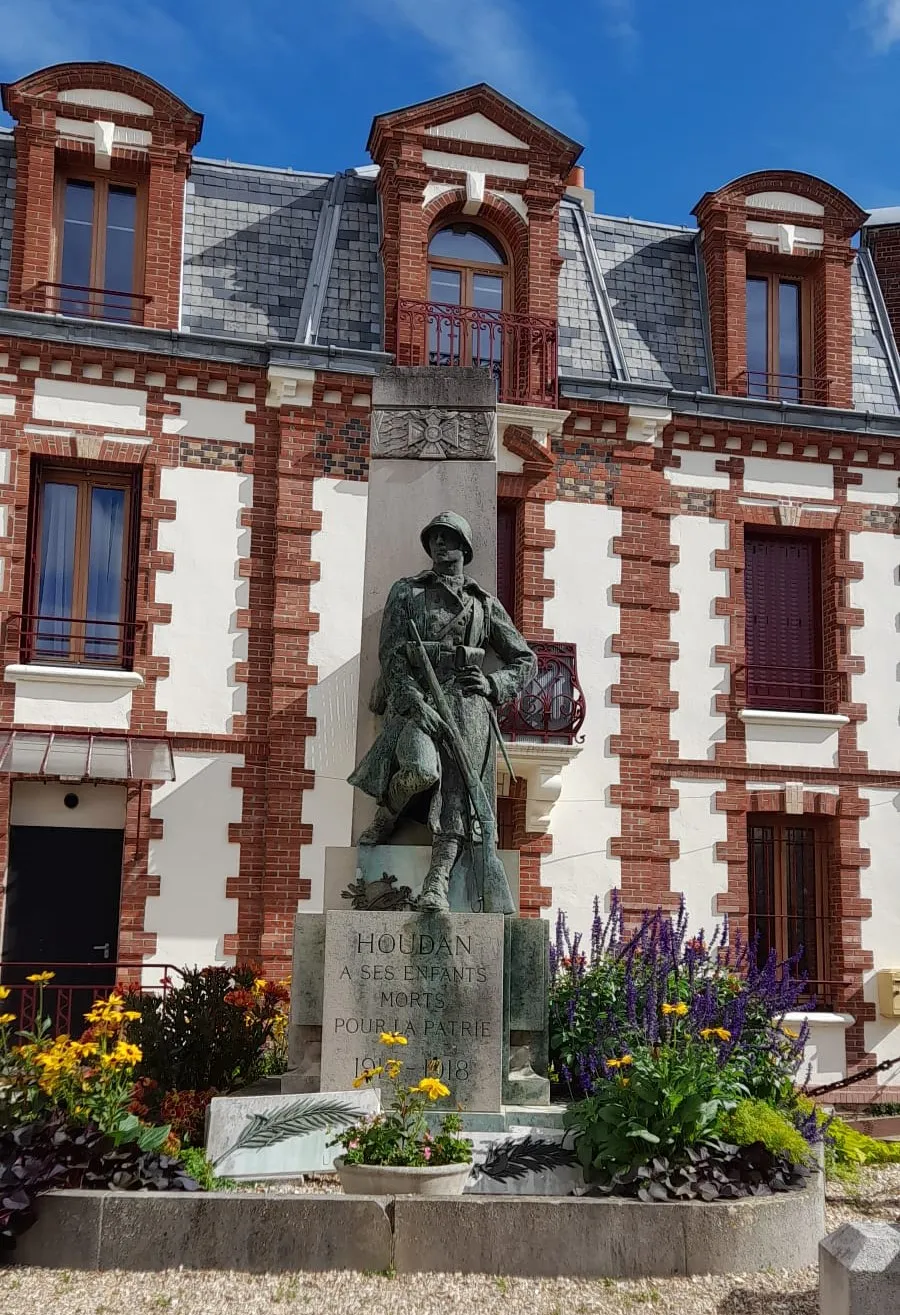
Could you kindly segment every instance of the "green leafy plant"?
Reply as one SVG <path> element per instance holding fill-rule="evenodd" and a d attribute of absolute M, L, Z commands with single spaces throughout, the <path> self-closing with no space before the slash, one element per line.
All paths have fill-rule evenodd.
<path fill-rule="evenodd" d="M 182 1147 L 177 1157 L 187 1175 L 194 1179 L 203 1191 L 230 1190 L 237 1186 L 234 1180 L 216 1175 L 213 1165 L 202 1147 Z"/>
<path fill-rule="evenodd" d="M 653 1157 L 684 1158 L 687 1150 L 713 1140 L 719 1117 L 734 1108 L 747 1093 L 740 1074 L 720 1064 L 718 1048 L 731 1040 L 725 1029 L 704 1029 L 706 1035 L 692 1036 L 683 1021 L 688 1009 L 681 1001 L 663 1004 L 664 1017 L 672 1020 L 670 1037 L 664 1042 L 636 1046 L 633 1052 L 606 1060 L 590 1095 L 565 1111 L 564 1124 L 575 1133 L 575 1149 L 589 1182 L 602 1182 L 637 1168 Z"/>
<path fill-rule="evenodd" d="M 142 1081 L 140 1103 L 150 1117 L 162 1118 L 165 1100 L 182 1106 L 183 1121 L 178 1133 L 192 1140 L 201 1140 L 203 1115 L 213 1093 L 230 1091 L 257 1080 L 264 1072 L 276 1071 L 283 1058 L 289 986 L 258 975 L 253 967 L 184 969 L 180 985 L 170 987 L 164 994 L 140 993 L 136 988 L 128 992 L 128 1006 L 140 1016 L 129 1027 L 129 1036 L 143 1050 L 138 1075 Z"/>
<path fill-rule="evenodd" d="M 117 1145 L 135 1144 L 144 1152 L 159 1152 L 171 1137 L 169 1126 L 146 1126 L 129 1108 L 133 1092 L 135 1067 L 142 1059 L 141 1049 L 126 1039 L 125 1030 L 139 1015 L 124 1008 L 124 998 L 115 992 L 94 1002 L 84 1019 L 87 1025 L 79 1040 L 63 1035 L 52 1037 L 49 1020 L 43 1015 L 43 987 L 54 974 L 41 973 L 27 979 L 38 984 L 37 1021 L 34 1031 L 18 1033 L 18 1043 L 13 1044 L 10 1037 L 12 1015 L 0 1015 L 0 1053 L 3 1057 L 5 1078 L 0 1103 L 0 1117 L 4 1126 L 10 1129 L 52 1110 L 62 1111 L 71 1121 L 95 1125 Z M 16 1100 L 17 1093 L 24 1093 L 24 1099 Z"/>
<path fill-rule="evenodd" d="M 79 1124 L 70 1121 L 58 1111 L 48 1118 L 40 1118 L 0 1135 L 0 1247 L 12 1248 L 17 1237 L 36 1220 L 36 1197 L 55 1188 L 198 1191 L 198 1184 L 175 1158 L 155 1152 L 146 1151 L 135 1142 L 117 1144 L 113 1138 L 91 1123 Z"/>
<path fill-rule="evenodd" d="M 404 1061 L 387 1055 L 381 1064 L 365 1069 L 353 1083 L 354 1087 L 361 1087 L 383 1076 L 392 1088 L 391 1103 L 386 1111 L 355 1123 L 329 1142 L 329 1146 L 340 1145 L 344 1148 L 344 1161 L 349 1164 L 419 1167 L 470 1163 L 473 1149 L 469 1140 L 460 1136 L 463 1124 L 458 1114 L 450 1113 L 444 1115 L 437 1133 L 433 1134 L 428 1127 L 426 1110 L 429 1103 L 450 1097 L 450 1090 L 434 1073 L 430 1073 L 411 1086 L 403 1076 Z M 379 1039 L 384 1048 L 404 1047 L 408 1038 L 396 1033 L 382 1032 Z"/>
<path fill-rule="evenodd" d="M 786 1157 L 789 1162 L 795 1164 L 809 1164 L 813 1158 L 809 1144 L 787 1114 L 764 1102 L 753 1099 L 739 1101 L 734 1108 L 722 1113 L 717 1122 L 716 1130 L 723 1140 L 741 1146 L 748 1146 L 761 1142 L 772 1154 Z"/>
<path fill-rule="evenodd" d="M 628 1197 L 647 1202 L 699 1200 L 704 1201 L 727 1200 L 803 1189 L 808 1180 L 809 1170 L 806 1165 L 793 1164 L 788 1157 L 772 1152 L 759 1141 L 742 1148 L 710 1137 L 704 1144 L 689 1147 L 674 1160 L 662 1155 L 652 1155 L 643 1163 L 607 1175 L 592 1185 L 587 1195 Z"/>
<path fill-rule="evenodd" d="M 825 1149 L 825 1166 L 827 1176 L 852 1184 L 857 1180 L 860 1167 L 900 1163 L 900 1143 L 882 1141 L 857 1131 L 842 1119 L 823 1110 L 807 1097 L 799 1096 L 794 1104 L 798 1115 L 814 1121 L 821 1131 Z"/>

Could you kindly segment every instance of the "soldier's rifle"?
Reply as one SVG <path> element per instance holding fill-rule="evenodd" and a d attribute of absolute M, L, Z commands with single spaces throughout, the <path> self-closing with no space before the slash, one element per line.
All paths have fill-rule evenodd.
<path fill-rule="evenodd" d="M 484 912 L 512 914 L 515 909 L 505 871 L 496 851 L 496 824 L 493 807 L 479 774 L 474 769 L 444 691 L 439 681 L 415 622 L 410 618 L 409 623 L 414 636 L 415 650 L 435 708 L 444 725 L 444 733 L 461 772 L 480 831 L 483 865 L 483 889 L 482 893 Z"/>

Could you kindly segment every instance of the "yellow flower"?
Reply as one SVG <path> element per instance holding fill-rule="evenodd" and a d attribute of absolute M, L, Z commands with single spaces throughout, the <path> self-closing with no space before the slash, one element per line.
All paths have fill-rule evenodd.
<path fill-rule="evenodd" d="M 52 980 L 55 976 L 55 973 L 50 971 L 45 971 L 41 973 L 30 975 L 26 978 L 26 981 L 36 984 L 45 984 Z"/>
<path fill-rule="evenodd" d="M 125 1020 L 129 1022 L 140 1020 L 142 1014 L 138 1011 L 126 1011 L 123 1016 Z"/>
<path fill-rule="evenodd" d="M 621 1086 L 628 1086 L 630 1082 L 630 1078 L 626 1077 L 620 1077 L 619 1082 Z"/>
<path fill-rule="evenodd" d="M 709 1039 L 713 1037 L 717 1038 L 725 1043 L 731 1039 L 731 1034 L 728 1030 L 720 1027 L 714 1028 L 705 1028 L 700 1031 L 700 1036 L 705 1039 Z"/>
<path fill-rule="evenodd" d="M 253 983 L 253 987 L 256 991 L 261 992 L 265 990 L 267 983 L 267 979 L 263 978 L 256 978 Z"/>
<path fill-rule="evenodd" d="M 0 1026 L 5 1026 L 16 1021 L 16 1015 L 13 1013 L 5 1013 L 0 1016 Z"/>
<path fill-rule="evenodd" d="M 380 1043 L 386 1046 L 400 1045 L 404 1046 L 408 1044 L 407 1038 L 401 1034 L 390 1032 L 382 1032 L 379 1037 Z"/>
<path fill-rule="evenodd" d="M 785 1025 L 782 1025 L 781 1030 L 785 1036 L 792 1040 L 797 1040 L 801 1034 Z"/>
<path fill-rule="evenodd" d="M 0 1002 L 8 998 L 10 994 L 10 989 L 4 986 L 0 986 Z"/>
<path fill-rule="evenodd" d="M 668 1003 L 663 1003 L 661 1008 L 663 1015 L 670 1015 L 674 1014 L 678 1017 L 682 1017 L 688 1013 L 688 1007 L 685 1002 L 681 1001 L 674 1004 Z"/>
<path fill-rule="evenodd" d="M 375 1066 L 377 1067 L 366 1068 L 353 1080 L 352 1085 L 354 1089 L 358 1089 L 383 1072 L 383 1066 Z"/>
<path fill-rule="evenodd" d="M 420 1092 L 426 1095 L 431 1102 L 450 1095 L 450 1091 L 448 1087 L 435 1077 L 423 1077 L 417 1085 L 410 1088 L 410 1092 Z"/>
<path fill-rule="evenodd" d="M 396 1079 L 398 1076 L 403 1066 L 403 1062 L 397 1059 L 391 1059 L 387 1061 L 386 1068 L 387 1074 L 390 1079 Z"/>
<path fill-rule="evenodd" d="M 139 1047 L 128 1042 L 120 1041 L 116 1046 L 113 1053 L 117 1062 L 122 1064 L 133 1065 L 139 1063 L 142 1057 L 142 1052 Z"/>
<path fill-rule="evenodd" d="M 607 1060 L 607 1065 L 609 1068 L 616 1069 L 633 1064 L 633 1057 L 629 1055 L 626 1055 L 620 1058 Z"/>

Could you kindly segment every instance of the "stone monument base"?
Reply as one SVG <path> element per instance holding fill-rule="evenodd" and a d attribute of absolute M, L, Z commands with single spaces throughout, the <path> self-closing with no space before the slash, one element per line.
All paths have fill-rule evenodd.
<path fill-rule="evenodd" d="M 381 1031 L 402 1032 L 409 1044 L 396 1052 L 414 1081 L 433 1063 L 453 1093 L 448 1104 L 468 1112 L 496 1113 L 504 1106 L 545 1106 L 549 1104 L 547 994 L 548 926 L 545 921 L 486 914 L 350 909 L 346 907 L 317 914 L 298 913 L 295 922 L 289 1066 L 281 1081 L 284 1094 L 347 1089 L 363 1068 L 378 1062 L 382 1051 L 377 1038 Z"/>

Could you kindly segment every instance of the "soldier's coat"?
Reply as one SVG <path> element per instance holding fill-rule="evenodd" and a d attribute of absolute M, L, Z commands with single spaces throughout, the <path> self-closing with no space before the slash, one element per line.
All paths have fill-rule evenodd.
<path fill-rule="evenodd" d="M 536 658 L 499 601 L 467 576 L 453 582 L 429 569 L 418 575 L 398 580 L 390 590 L 382 621 L 379 650 L 381 675 L 373 697 L 373 708 L 385 715 L 379 736 L 348 780 L 387 807 L 390 779 L 402 768 L 418 774 L 423 790 L 431 790 L 427 805 L 427 824 L 433 833 L 468 839 L 472 835 L 470 798 L 455 758 L 443 740 L 434 740 L 418 726 L 415 715 L 424 703 L 432 704 L 411 643 L 413 636 L 410 620 L 414 621 L 443 688 L 473 767 L 480 773 L 489 799 L 494 797 L 494 753 L 488 703 L 483 695 L 464 694 L 457 682 L 457 648 L 462 647 L 467 664 L 480 667 L 484 650 L 491 649 L 500 663 L 487 677 L 491 690 L 490 703 L 498 707 L 513 699 L 536 674 Z"/>

